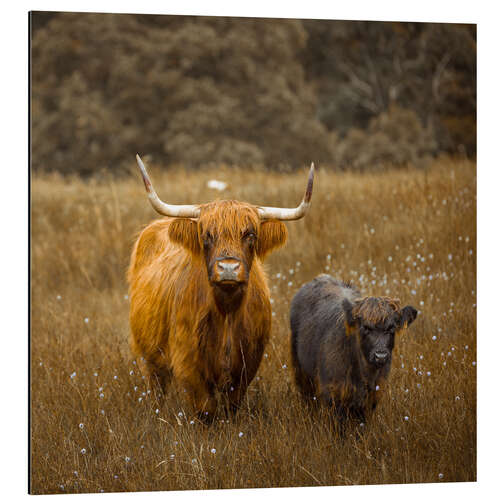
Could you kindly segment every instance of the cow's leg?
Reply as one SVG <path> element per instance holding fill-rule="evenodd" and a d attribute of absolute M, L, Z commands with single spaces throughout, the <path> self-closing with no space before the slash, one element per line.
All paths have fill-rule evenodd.
<path fill-rule="evenodd" d="M 152 367 L 150 371 L 149 376 L 150 383 L 153 388 L 158 391 L 163 395 L 165 394 L 170 383 L 171 379 L 171 375 L 169 371 L 163 368 Z"/>
<path fill-rule="evenodd" d="M 237 363 L 238 369 L 231 374 L 232 382 L 226 390 L 230 413 L 235 414 L 240 408 L 248 387 L 254 378 L 260 365 L 262 359 L 265 343 L 264 341 L 257 341 L 251 350 L 246 346 L 239 345 L 239 359 Z"/>
<path fill-rule="evenodd" d="M 256 370 L 252 370 L 253 366 L 248 367 L 244 362 L 244 358 L 242 355 L 243 362 L 239 371 L 234 372 L 230 375 L 231 383 L 226 386 L 226 390 L 228 406 L 226 409 L 234 415 L 239 409 L 242 401 L 246 393 L 247 388 L 254 376 Z"/>
<path fill-rule="evenodd" d="M 229 406 L 228 408 L 231 413 L 234 414 L 239 410 L 241 406 L 241 402 L 243 401 L 248 386 L 244 381 L 238 385 L 235 384 L 230 386 L 229 390 L 227 391 L 227 395 Z"/>
<path fill-rule="evenodd" d="M 295 382 L 297 387 L 302 396 L 308 401 L 312 400 L 316 393 L 315 390 L 315 381 L 311 378 L 305 374 L 299 366 L 293 366 Z"/>
<path fill-rule="evenodd" d="M 169 367 L 169 363 L 164 351 L 161 349 L 147 349 L 147 346 L 140 343 L 132 336 L 130 340 L 131 349 L 135 356 L 137 365 L 142 373 L 146 376 L 149 387 L 160 400 L 166 392 L 172 378 L 172 373 Z"/>
<path fill-rule="evenodd" d="M 214 418 L 216 410 L 217 404 L 214 394 L 209 391 L 204 387 L 198 387 L 192 391 L 191 402 L 199 420 L 206 422 L 211 422 Z"/>
<path fill-rule="evenodd" d="M 335 408 L 339 407 L 339 398 L 338 398 L 334 387 L 329 386 L 323 387 L 319 386 L 319 400 L 326 406 Z"/>
<path fill-rule="evenodd" d="M 172 379 L 172 375 L 170 370 L 165 366 L 159 365 L 153 362 L 149 361 L 145 361 L 145 369 L 147 376 L 149 386 L 154 393 L 157 398 L 161 399 L 165 395 L 169 385 Z"/>
<path fill-rule="evenodd" d="M 184 378 L 180 380 L 180 384 L 184 389 L 184 391 L 198 419 L 205 422 L 211 422 L 215 415 L 217 404 L 213 389 L 202 377 L 196 374 L 192 374 L 189 378 L 190 379 Z"/>

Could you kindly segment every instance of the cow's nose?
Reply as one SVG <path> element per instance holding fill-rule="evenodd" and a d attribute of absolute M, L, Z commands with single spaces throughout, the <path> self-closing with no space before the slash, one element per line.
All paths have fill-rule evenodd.
<path fill-rule="evenodd" d="M 389 353 L 385 352 L 377 351 L 379 352 L 375 352 L 375 360 L 380 363 L 381 363 L 385 362 L 388 358 L 388 354 Z"/>
<path fill-rule="evenodd" d="M 230 261 L 232 262 L 224 261 L 217 262 L 218 278 L 220 281 L 231 280 L 238 280 L 238 271 L 240 266 L 240 262 Z"/>
<path fill-rule="evenodd" d="M 218 262 L 218 266 L 221 271 L 236 271 L 239 267 L 240 264 L 237 262 L 233 263 L 223 262 Z"/>

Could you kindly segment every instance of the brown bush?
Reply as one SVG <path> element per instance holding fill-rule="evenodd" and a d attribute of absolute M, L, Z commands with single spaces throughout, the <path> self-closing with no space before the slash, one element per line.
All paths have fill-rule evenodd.
<path fill-rule="evenodd" d="M 319 101 L 318 114 L 321 121 L 326 127 L 343 137 L 354 127 L 366 131 L 371 120 L 395 106 L 413 111 L 431 133 L 439 151 L 453 153 L 460 151 L 474 156 L 476 149 L 475 116 L 476 112 L 476 25 L 444 23 L 343 21 L 326 21 L 308 20 L 303 22 L 308 35 L 307 50 L 303 51 L 302 57 L 308 76 L 314 82 Z M 453 124 L 449 120 L 452 116 L 457 119 Z"/>
<path fill-rule="evenodd" d="M 334 134 L 334 162 L 342 168 L 352 168 L 356 170 L 378 169 L 386 167 L 387 165 L 400 166 L 408 165 L 421 166 L 437 152 L 437 145 L 435 139 L 429 130 L 425 129 L 416 113 L 393 105 L 388 111 L 382 113 L 371 120 L 367 130 L 351 129 L 343 140 L 339 140 Z"/>
<path fill-rule="evenodd" d="M 32 42 L 33 92 L 32 140 L 33 144 L 33 168 L 87 174 L 101 169 L 116 170 L 138 151 L 172 163 L 181 162 L 189 167 L 212 163 L 276 166 L 282 164 L 297 166 L 305 162 L 328 160 L 330 156 L 327 132 L 316 118 L 316 99 L 311 86 L 306 83 L 303 70 L 297 55 L 306 44 L 306 35 L 300 21 L 198 17 L 63 13 L 49 19 L 34 31 Z"/>
<path fill-rule="evenodd" d="M 414 114 L 431 137 L 423 151 L 476 154 L 476 53 L 475 26 L 453 24 L 252 19 L 208 17 L 54 13 L 35 12 L 32 16 L 32 131 L 34 168 L 67 172 L 120 171 L 132 154 L 139 152 L 151 154 L 159 161 L 195 167 L 205 164 L 297 166 L 304 162 L 340 160 L 327 134 L 328 130 L 351 143 L 358 144 L 361 130 L 366 137 L 364 150 L 372 151 L 362 163 L 362 169 L 382 161 L 413 162 L 423 148 L 403 141 L 390 143 L 376 131 L 371 138 L 370 124 L 385 120 L 396 109 L 405 109 Z M 339 156 L 350 160 L 348 150 Z"/>

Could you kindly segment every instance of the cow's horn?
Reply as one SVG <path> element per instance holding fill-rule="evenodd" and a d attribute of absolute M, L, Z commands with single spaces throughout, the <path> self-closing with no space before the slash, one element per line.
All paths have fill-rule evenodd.
<path fill-rule="evenodd" d="M 314 163 L 311 163 L 306 190 L 302 201 L 298 207 L 294 208 L 261 207 L 258 207 L 258 211 L 260 215 L 261 219 L 294 220 L 302 218 L 306 213 L 311 203 L 314 175 Z"/>
<path fill-rule="evenodd" d="M 195 205 L 172 205 L 165 203 L 159 199 L 153 187 L 144 165 L 139 155 L 137 153 L 136 158 L 150 202 L 155 210 L 162 215 L 173 217 L 198 218 L 201 210 Z"/>

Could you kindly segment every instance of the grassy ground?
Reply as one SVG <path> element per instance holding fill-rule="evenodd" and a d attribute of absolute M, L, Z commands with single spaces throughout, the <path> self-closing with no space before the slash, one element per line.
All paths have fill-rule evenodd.
<path fill-rule="evenodd" d="M 183 402 L 172 392 L 163 403 L 154 399 L 128 351 L 128 300 L 125 273 L 132 244 L 139 230 L 156 216 L 148 202 L 138 174 L 122 180 L 85 180 L 34 175 L 32 187 L 31 492 L 37 493 L 230 488 L 456 481 L 476 481 L 476 165 L 465 161 L 440 160 L 426 170 L 389 171 L 377 174 L 340 174 L 319 170 L 316 178 L 311 211 L 304 220 L 289 223 L 289 245 L 270 256 L 267 266 L 273 297 L 274 323 L 270 344 L 240 413 L 229 421 L 221 416 L 211 428 L 185 418 Z M 291 299 L 300 285 L 322 272 L 353 281 L 366 294 L 394 295 L 422 312 L 396 345 L 389 386 L 373 418 L 364 428 L 351 426 L 344 439 L 333 433 L 325 411 L 313 415 L 298 397 L 290 371 L 288 312 Z M 290 206 L 298 204 L 305 188 L 306 170 L 291 175 L 221 169 L 195 172 L 152 170 L 153 182 L 160 196 L 171 203 L 205 202 L 221 196 L 265 205 Z M 208 179 L 228 180 L 229 188 L 221 194 L 205 187 Z"/>

